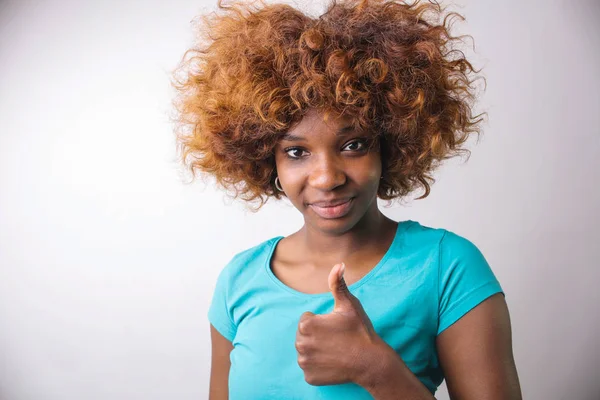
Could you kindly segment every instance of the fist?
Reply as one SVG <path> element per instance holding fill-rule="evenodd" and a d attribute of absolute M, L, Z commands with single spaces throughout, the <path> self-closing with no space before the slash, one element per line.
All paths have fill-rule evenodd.
<path fill-rule="evenodd" d="M 328 278 L 329 287 L 334 299 L 334 309 L 330 314 L 318 315 L 308 312 L 302 314 L 298 326 L 295 345 L 298 355 L 298 364 L 303 369 L 306 382 L 312 385 L 329 385 L 353 382 L 358 382 L 362 374 L 369 369 L 374 349 L 383 342 L 376 333 L 371 322 L 358 299 L 350 293 L 343 277 L 345 267 L 343 263 L 333 266 Z"/>

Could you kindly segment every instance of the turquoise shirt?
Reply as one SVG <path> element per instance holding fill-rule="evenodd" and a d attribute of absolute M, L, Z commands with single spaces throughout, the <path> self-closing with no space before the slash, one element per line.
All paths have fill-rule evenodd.
<path fill-rule="evenodd" d="M 503 291 L 483 255 L 472 242 L 447 230 L 430 228 L 409 220 L 399 223 L 392 245 L 377 265 L 360 280 L 349 286 L 351 293 L 359 299 L 379 336 L 389 344 L 424 385 L 433 393 L 444 379 L 435 347 L 436 336 L 489 296 Z M 229 377 L 229 400 L 282 399 L 373 399 L 367 391 L 353 383 L 324 386 L 313 386 L 305 382 L 303 371 L 297 363 L 297 353 L 294 345 L 299 318 L 306 310 L 318 314 L 331 313 L 334 299 L 330 293 L 308 294 L 297 291 L 282 283 L 273 273 L 270 267 L 270 261 L 277 244 L 283 237 L 275 237 L 236 255 L 220 273 L 208 314 L 210 323 L 233 344 Z"/>

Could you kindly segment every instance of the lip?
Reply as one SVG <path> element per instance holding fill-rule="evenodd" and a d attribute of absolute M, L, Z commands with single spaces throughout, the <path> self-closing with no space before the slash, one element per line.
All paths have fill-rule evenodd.
<path fill-rule="evenodd" d="M 341 218 L 348 214 L 351 210 L 353 203 L 354 197 L 347 198 L 327 201 L 323 201 L 315 202 L 308 205 L 316 214 L 322 218 L 327 219 L 334 219 Z"/>

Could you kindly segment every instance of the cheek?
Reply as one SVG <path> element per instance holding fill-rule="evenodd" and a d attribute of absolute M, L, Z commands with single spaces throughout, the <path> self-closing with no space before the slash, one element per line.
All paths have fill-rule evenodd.
<path fill-rule="evenodd" d="M 298 166 L 291 164 L 290 160 L 286 159 L 285 156 L 276 156 L 275 159 L 276 173 L 279 177 L 287 196 L 290 200 L 297 195 L 303 176 L 301 169 Z"/>
<path fill-rule="evenodd" d="M 276 149 L 276 154 L 274 158 L 275 164 L 275 169 L 276 175 L 280 177 L 281 180 L 283 180 L 287 181 L 286 177 L 287 178 L 286 173 L 289 169 L 288 165 L 287 167 L 288 160 L 286 160 L 284 155 L 280 155 L 278 151 Z"/>
<path fill-rule="evenodd" d="M 282 185 L 288 196 L 289 197 L 297 196 L 302 187 L 304 186 L 302 182 L 303 178 L 301 172 L 291 169 L 286 169 L 281 171 L 282 174 L 280 176 L 281 181 L 286 183 Z"/>
<path fill-rule="evenodd" d="M 377 152 L 371 156 L 365 159 L 361 164 L 352 169 L 356 171 L 353 178 L 358 182 L 359 182 L 363 185 L 367 185 L 377 187 L 379 186 L 379 182 L 381 175 L 381 163 L 379 154 Z"/>

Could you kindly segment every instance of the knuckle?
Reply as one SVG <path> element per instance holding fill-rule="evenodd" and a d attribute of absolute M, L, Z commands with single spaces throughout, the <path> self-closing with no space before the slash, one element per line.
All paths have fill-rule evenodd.
<path fill-rule="evenodd" d="M 312 318 L 302 318 L 298 325 L 298 331 L 302 334 L 308 334 L 313 324 L 313 322 Z"/>
<path fill-rule="evenodd" d="M 315 386 L 315 385 L 319 385 L 319 381 L 317 377 L 313 374 L 306 374 L 305 372 L 305 381 L 309 384 Z"/>
<path fill-rule="evenodd" d="M 302 342 L 298 341 L 296 341 L 295 346 L 296 349 L 299 354 L 305 354 L 307 349 L 306 344 Z"/>
<path fill-rule="evenodd" d="M 315 315 L 311 312 L 304 312 L 301 316 L 300 318 L 300 322 L 304 321 L 308 321 Z"/>
<path fill-rule="evenodd" d="M 300 368 L 304 369 L 308 367 L 309 366 L 309 362 L 308 357 L 307 357 L 304 355 L 299 355 L 297 361 Z"/>
<path fill-rule="evenodd" d="M 308 324 L 306 321 L 302 321 L 299 323 L 298 330 L 301 334 L 306 334 L 308 329 Z"/>

